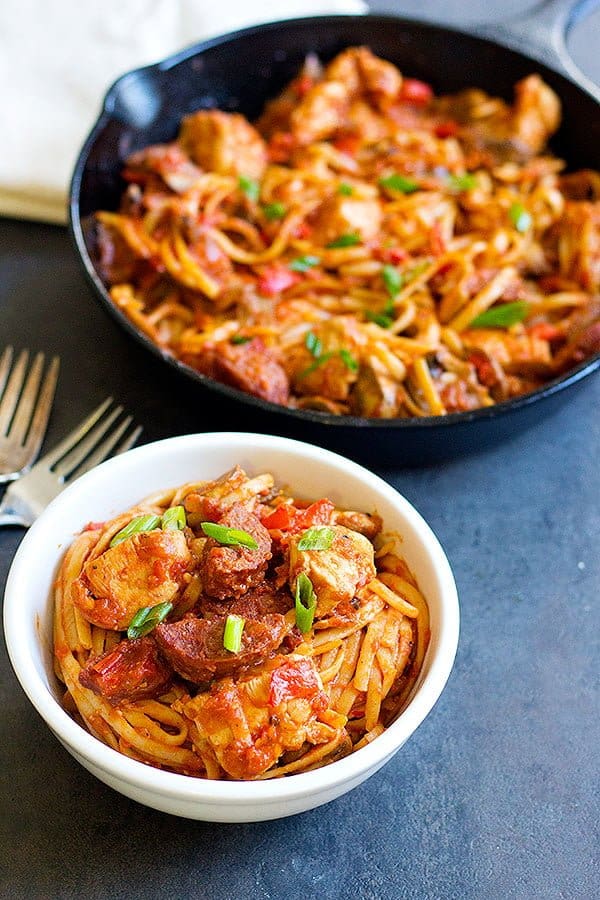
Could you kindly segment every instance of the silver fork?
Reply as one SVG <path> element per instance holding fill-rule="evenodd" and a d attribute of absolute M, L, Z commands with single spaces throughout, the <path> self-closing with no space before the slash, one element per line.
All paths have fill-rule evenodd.
<path fill-rule="evenodd" d="M 51 451 L 43 457 L 24 475 L 9 486 L 0 504 L 0 525 L 30 526 L 50 502 L 71 482 L 110 456 L 120 454 L 131 448 L 139 438 L 142 428 L 138 427 L 126 435 L 133 421 L 131 416 L 127 416 L 116 426 L 116 420 L 123 414 L 123 407 L 117 406 L 110 410 L 113 401 L 110 396 L 102 404 Z"/>
<path fill-rule="evenodd" d="M 45 377 L 42 381 L 45 358 L 43 353 L 37 353 L 26 379 L 29 356 L 29 350 L 22 350 L 11 372 L 13 357 L 13 348 L 7 345 L 0 359 L 0 483 L 14 480 L 30 467 L 38 455 L 46 430 L 54 396 L 59 368 L 59 358 L 55 356 L 52 360 Z"/>

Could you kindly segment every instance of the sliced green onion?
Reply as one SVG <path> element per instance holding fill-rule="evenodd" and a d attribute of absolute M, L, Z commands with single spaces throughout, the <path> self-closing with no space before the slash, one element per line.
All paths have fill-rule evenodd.
<path fill-rule="evenodd" d="M 117 545 L 136 534 L 151 531 L 158 528 L 161 520 L 159 516 L 148 514 L 149 515 L 138 516 L 133 519 L 113 537 L 109 545 L 111 548 Z"/>
<path fill-rule="evenodd" d="M 469 172 L 460 175 L 454 174 L 448 175 L 448 184 L 451 189 L 458 191 L 467 191 L 477 186 L 477 179 L 475 175 Z"/>
<path fill-rule="evenodd" d="M 317 598 L 310 578 L 304 573 L 300 573 L 296 581 L 295 598 L 295 615 L 296 623 L 301 633 L 306 634 L 312 628 L 317 602 Z"/>
<path fill-rule="evenodd" d="M 308 331 L 305 337 L 305 345 L 311 354 L 316 358 L 320 357 L 322 352 L 322 342 L 313 331 Z"/>
<path fill-rule="evenodd" d="M 288 267 L 294 272 L 306 272 L 314 266 L 318 266 L 321 261 L 318 256 L 299 256 L 297 259 L 293 259 Z"/>
<path fill-rule="evenodd" d="M 230 342 L 235 345 L 242 345 L 251 341 L 253 339 L 249 336 L 237 334 L 230 337 Z"/>
<path fill-rule="evenodd" d="M 328 526 L 313 526 L 303 533 L 298 543 L 297 548 L 302 551 L 311 550 L 327 550 L 331 547 L 335 534 L 334 530 Z"/>
<path fill-rule="evenodd" d="M 328 249 L 344 248 L 357 245 L 361 243 L 361 236 L 357 233 L 348 233 L 340 236 L 340 237 L 326 245 Z"/>
<path fill-rule="evenodd" d="M 400 291 L 404 283 L 405 279 L 402 273 L 400 273 L 396 267 L 390 264 L 387 264 L 383 266 L 381 273 L 386 289 L 391 298 L 395 298 Z"/>
<path fill-rule="evenodd" d="M 239 653 L 242 643 L 242 636 L 245 624 L 244 618 L 238 615 L 231 614 L 227 616 L 224 630 L 223 639 L 223 645 L 225 649 L 233 653 Z"/>
<path fill-rule="evenodd" d="M 132 640 L 146 635 L 156 627 L 159 623 L 163 621 L 173 608 L 173 604 L 169 602 L 164 602 L 154 606 L 146 607 L 139 609 L 133 617 L 127 630 L 127 637 Z"/>
<path fill-rule="evenodd" d="M 353 187 L 349 184 L 343 182 L 339 184 L 337 191 L 338 194 L 344 196 L 352 196 L 353 192 Z"/>
<path fill-rule="evenodd" d="M 522 233 L 526 232 L 532 225 L 532 217 L 521 203 L 513 203 L 509 210 L 509 217 L 516 230 Z"/>
<path fill-rule="evenodd" d="M 388 329 L 392 326 L 394 320 L 392 316 L 385 313 L 376 313 L 368 309 L 365 313 L 366 319 L 380 326 L 381 328 Z"/>
<path fill-rule="evenodd" d="M 517 323 L 521 322 L 527 316 L 529 309 L 529 304 L 523 300 L 491 307 L 471 321 L 469 328 L 482 328 L 487 327 L 494 328 L 508 328 Z"/>
<path fill-rule="evenodd" d="M 185 528 L 187 523 L 185 510 L 182 505 L 176 506 L 166 510 L 161 519 L 161 526 L 163 530 L 181 530 Z"/>
<path fill-rule="evenodd" d="M 379 185 L 386 189 L 403 193 L 408 194 L 418 191 L 420 187 L 418 183 L 412 179 L 398 174 L 393 174 L 389 176 L 379 179 Z"/>
<path fill-rule="evenodd" d="M 201 527 L 203 531 L 207 536 L 212 538 L 222 545 L 239 547 L 240 546 L 254 550 L 258 548 L 258 544 L 254 537 L 244 530 L 232 528 L 210 522 L 202 522 Z"/>
<path fill-rule="evenodd" d="M 348 370 L 354 373 L 358 371 L 359 366 L 358 362 L 354 356 L 347 349 L 343 348 L 339 351 L 339 355 Z"/>
<path fill-rule="evenodd" d="M 303 379 L 311 374 L 321 366 L 327 362 L 334 354 L 331 352 L 327 352 L 327 353 L 320 355 L 316 358 L 314 362 L 296 376 L 300 379 Z"/>
<path fill-rule="evenodd" d="M 238 180 L 238 184 L 240 189 L 251 201 L 256 202 L 258 201 L 260 194 L 260 184 L 254 179 L 241 175 Z"/>
<path fill-rule="evenodd" d="M 286 213 L 286 208 L 281 202 L 274 202 L 263 207 L 263 211 L 267 219 L 271 221 L 280 219 L 284 217 Z"/>

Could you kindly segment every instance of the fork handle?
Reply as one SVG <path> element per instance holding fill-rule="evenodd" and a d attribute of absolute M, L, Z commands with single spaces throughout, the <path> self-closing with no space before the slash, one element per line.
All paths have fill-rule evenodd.
<path fill-rule="evenodd" d="M 7 526 L 13 526 L 27 528 L 33 523 L 20 511 L 11 503 L 8 492 L 0 503 L 0 527 Z"/>

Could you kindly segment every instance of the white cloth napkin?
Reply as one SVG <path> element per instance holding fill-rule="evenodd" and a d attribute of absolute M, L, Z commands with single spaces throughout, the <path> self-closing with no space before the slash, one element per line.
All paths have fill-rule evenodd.
<path fill-rule="evenodd" d="M 201 39 L 260 22 L 328 13 L 364 13 L 363 0 L 263 0 L 256 4 L 246 0 L 105 0 L 0 0 L 0 215 L 65 223 L 68 182 L 78 152 L 97 115 L 103 95 L 113 80 L 129 69 L 155 61 Z"/>

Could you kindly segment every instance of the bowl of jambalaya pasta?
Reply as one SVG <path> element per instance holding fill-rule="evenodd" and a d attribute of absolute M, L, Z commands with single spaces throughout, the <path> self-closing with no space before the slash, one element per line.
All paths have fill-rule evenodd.
<path fill-rule="evenodd" d="M 50 505 L 27 534 L 16 555 L 5 591 L 5 630 L 12 664 L 25 692 L 57 737 L 82 765 L 111 787 L 149 806 L 189 818 L 230 822 L 278 818 L 316 807 L 348 791 L 381 767 L 404 743 L 433 707 L 450 673 L 458 638 L 458 603 L 453 576 L 441 546 L 418 512 L 387 483 L 345 458 L 313 446 L 283 438 L 249 434 L 221 433 L 177 437 L 144 446 L 103 464 L 73 484 Z"/>

